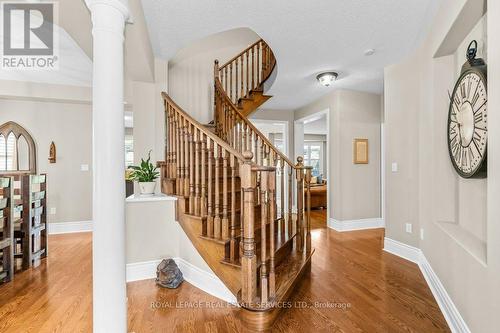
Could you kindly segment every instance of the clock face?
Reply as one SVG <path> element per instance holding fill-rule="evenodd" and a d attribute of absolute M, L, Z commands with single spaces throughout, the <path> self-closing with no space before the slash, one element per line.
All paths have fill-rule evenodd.
<path fill-rule="evenodd" d="M 448 123 L 448 144 L 450 156 L 453 164 L 458 173 L 465 178 L 470 178 L 477 174 L 482 168 L 485 160 L 487 151 L 487 94 L 486 79 L 482 72 L 472 69 L 463 73 L 455 86 L 450 103 Z"/>

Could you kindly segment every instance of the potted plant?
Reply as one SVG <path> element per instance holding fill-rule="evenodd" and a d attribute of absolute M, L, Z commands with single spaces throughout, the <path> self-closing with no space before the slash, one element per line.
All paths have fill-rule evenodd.
<path fill-rule="evenodd" d="M 132 166 L 128 167 L 132 170 L 131 178 L 139 183 L 140 194 L 144 196 L 150 196 L 154 194 L 156 184 L 155 180 L 159 177 L 159 172 L 157 171 L 157 167 L 153 165 L 150 161 L 151 157 L 150 158 L 151 149 L 148 154 L 147 161 L 141 158 L 141 162 L 139 166 Z"/>

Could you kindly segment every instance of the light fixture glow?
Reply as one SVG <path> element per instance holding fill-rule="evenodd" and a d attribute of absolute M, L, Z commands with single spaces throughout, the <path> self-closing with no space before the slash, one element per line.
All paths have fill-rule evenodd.
<path fill-rule="evenodd" d="M 367 51 L 366 49 L 364 53 L 365 55 L 366 56 L 372 56 L 375 52 L 375 50 L 373 49 L 367 49 Z"/>
<path fill-rule="evenodd" d="M 334 83 L 336 80 L 338 76 L 338 73 L 334 72 L 325 72 L 317 75 L 317 79 L 320 84 L 327 87 Z"/>

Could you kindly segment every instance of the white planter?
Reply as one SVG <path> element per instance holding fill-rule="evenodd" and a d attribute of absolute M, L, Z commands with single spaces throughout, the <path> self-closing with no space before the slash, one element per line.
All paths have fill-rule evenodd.
<path fill-rule="evenodd" d="M 155 188 L 156 184 L 156 182 L 139 182 L 140 195 L 143 196 L 150 196 L 154 195 Z"/>

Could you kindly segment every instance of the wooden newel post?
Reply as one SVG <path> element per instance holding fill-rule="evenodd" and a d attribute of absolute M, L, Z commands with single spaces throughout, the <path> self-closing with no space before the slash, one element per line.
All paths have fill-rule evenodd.
<path fill-rule="evenodd" d="M 303 251 L 304 239 L 303 216 L 304 206 L 304 188 L 303 183 L 304 177 L 303 160 L 303 156 L 298 156 L 297 159 L 296 169 L 297 191 L 297 210 L 296 227 L 297 251 Z"/>
<path fill-rule="evenodd" d="M 217 78 L 219 75 L 219 61 L 217 58 L 214 62 L 214 78 Z"/>
<path fill-rule="evenodd" d="M 261 257 L 260 278 L 260 282 L 261 296 L 260 300 L 262 305 L 268 302 L 269 292 L 269 285 L 267 261 L 267 238 L 268 238 L 266 233 L 267 223 L 269 216 L 268 203 L 269 205 L 268 194 L 268 171 L 261 170 L 260 173 L 260 192 L 261 198 L 260 202 L 261 206 L 261 236 L 260 240 L 261 248 Z"/>
<path fill-rule="evenodd" d="M 252 172 L 252 166 L 253 152 L 247 151 L 242 154 L 245 159 L 244 163 L 240 164 L 240 169 L 241 185 L 243 192 L 243 241 L 243 255 L 241 259 L 242 285 L 241 302 L 245 304 L 252 304 L 256 298 L 257 288 L 257 268 L 255 248 L 254 225 L 255 222 L 254 209 L 256 181 L 255 172 Z"/>
<path fill-rule="evenodd" d="M 216 135 L 217 134 L 219 134 L 219 119 L 219 105 L 218 100 L 219 102 L 218 94 L 217 83 L 217 78 L 221 79 L 220 78 L 219 71 L 219 61 L 216 59 L 214 63 L 214 102 L 213 117 L 215 124 Z"/>
<path fill-rule="evenodd" d="M 311 251 L 311 188 L 310 188 L 312 173 L 312 167 L 306 167 L 305 184 L 306 182 L 306 252 L 308 255 Z"/>
<path fill-rule="evenodd" d="M 274 301 L 276 295 L 275 276 L 275 239 L 276 207 L 276 197 L 275 193 L 276 189 L 276 170 L 268 173 L 268 197 L 269 205 L 270 227 L 270 249 L 269 278 L 268 282 L 269 286 L 269 298 Z"/>

